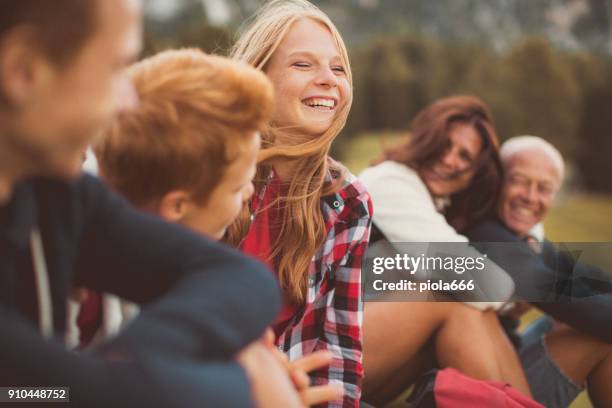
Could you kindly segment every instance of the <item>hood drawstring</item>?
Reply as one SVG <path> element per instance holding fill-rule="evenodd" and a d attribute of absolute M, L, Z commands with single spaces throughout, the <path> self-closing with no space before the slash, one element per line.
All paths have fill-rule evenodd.
<path fill-rule="evenodd" d="M 49 278 L 44 253 L 42 238 L 39 229 L 35 228 L 31 233 L 30 238 L 30 245 L 34 270 L 38 302 L 39 328 L 43 337 L 49 339 L 53 334 L 53 314 Z"/>

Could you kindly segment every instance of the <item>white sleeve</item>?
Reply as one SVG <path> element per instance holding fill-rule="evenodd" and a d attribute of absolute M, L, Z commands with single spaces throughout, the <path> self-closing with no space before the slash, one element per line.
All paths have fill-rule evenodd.
<path fill-rule="evenodd" d="M 392 162 L 383 162 L 377 166 L 366 169 L 360 174 L 359 178 L 366 187 L 371 196 L 373 204 L 373 222 L 390 242 L 394 243 L 409 242 L 469 242 L 468 238 L 457 233 L 447 222 L 443 215 L 437 211 L 429 193 L 417 173 L 401 164 Z M 489 260 L 486 261 L 491 276 L 485 276 L 488 288 L 499 287 L 500 299 L 506 300 L 513 294 L 514 286 L 510 278 L 505 271 Z M 465 302 L 463 303 L 480 310 L 493 309 L 497 310 L 503 306 L 504 302 L 482 301 L 484 302 Z M 463 249 L 463 254 L 467 253 L 474 257 L 480 255 L 475 249 L 470 247 Z"/>
<path fill-rule="evenodd" d="M 443 215 L 437 212 L 430 195 L 420 178 L 414 171 L 399 163 L 385 162 L 377 166 L 364 170 L 359 177 L 371 195 L 374 210 L 373 222 L 390 242 L 468 242 L 467 238 L 457 233 L 447 222 Z"/>

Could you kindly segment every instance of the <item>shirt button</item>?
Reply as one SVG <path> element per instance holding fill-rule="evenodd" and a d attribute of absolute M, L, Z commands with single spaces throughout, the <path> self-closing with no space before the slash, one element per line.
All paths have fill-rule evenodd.
<path fill-rule="evenodd" d="M 337 209 L 340 208 L 341 204 L 340 201 L 336 200 L 333 203 L 333 207 Z"/>
<path fill-rule="evenodd" d="M 311 277 L 312 278 L 309 278 L 308 282 L 309 286 L 314 286 L 315 280 L 315 279 Z"/>

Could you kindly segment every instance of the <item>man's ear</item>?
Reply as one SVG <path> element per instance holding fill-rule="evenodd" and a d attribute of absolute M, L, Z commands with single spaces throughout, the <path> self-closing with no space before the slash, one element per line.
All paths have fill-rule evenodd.
<path fill-rule="evenodd" d="M 165 194 L 159 202 L 158 212 L 161 217 L 167 221 L 172 222 L 179 222 L 189 213 L 192 206 L 193 206 L 190 195 L 185 190 L 174 190 Z"/>
<path fill-rule="evenodd" d="M 3 98 L 9 105 L 18 108 L 29 101 L 38 98 L 37 91 L 47 85 L 55 73 L 54 67 L 37 42 L 37 36 L 34 28 L 22 26 L 13 29 L 6 33 L 0 41 L 0 86 Z"/>

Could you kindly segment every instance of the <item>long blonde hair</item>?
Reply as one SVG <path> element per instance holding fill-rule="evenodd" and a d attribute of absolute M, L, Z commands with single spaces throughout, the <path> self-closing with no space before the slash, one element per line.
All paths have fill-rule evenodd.
<path fill-rule="evenodd" d="M 309 266 L 315 253 L 324 243 L 327 231 L 321 210 L 321 197 L 338 191 L 345 178 L 345 169 L 328 158 L 331 144 L 345 125 L 352 102 L 352 76 L 346 47 L 337 29 L 326 14 L 306 0 L 273 0 L 259 10 L 233 47 L 231 57 L 245 62 L 264 71 L 269 60 L 294 23 L 300 19 L 309 18 L 324 25 L 330 31 L 340 55 L 351 90 L 344 105 L 340 108 L 330 127 L 320 137 L 287 145 L 276 143 L 283 130 L 271 124 L 262 134 L 262 150 L 259 157 L 255 186 L 257 191 L 263 187 L 272 169 L 273 159 L 292 160 L 296 176 L 290 182 L 287 197 L 281 198 L 285 209 L 279 235 L 272 245 L 271 260 L 279 256 L 278 269 L 279 281 L 288 298 L 296 304 L 302 304 L 306 298 Z M 250 215 L 247 207 L 228 231 L 227 242 L 238 246 L 250 228 Z M 332 182 L 326 182 L 326 174 L 332 174 Z"/>

